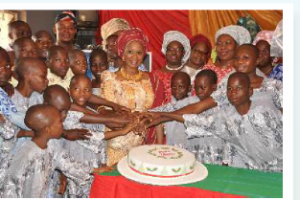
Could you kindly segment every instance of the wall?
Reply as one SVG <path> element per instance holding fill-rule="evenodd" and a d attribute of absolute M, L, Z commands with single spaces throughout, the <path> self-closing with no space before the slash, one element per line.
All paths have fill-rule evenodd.
<path fill-rule="evenodd" d="M 52 34 L 54 38 L 53 29 L 54 21 L 57 14 L 61 12 L 62 11 L 47 11 L 41 10 L 37 11 L 29 10 L 31 11 L 27 11 L 27 16 L 26 14 L 27 20 L 27 24 L 28 22 L 30 26 L 33 34 L 38 31 L 41 30 L 45 30 Z"/>

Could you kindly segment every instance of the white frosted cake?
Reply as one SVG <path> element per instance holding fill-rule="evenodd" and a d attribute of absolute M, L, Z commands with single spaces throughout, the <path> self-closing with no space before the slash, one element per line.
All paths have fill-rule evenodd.
<path fill-rule="evenodd" d="M 137 173 L 148 176 L 158 177 L 165 178 L 171 178 L 183 176 L 190 174 L 194 171 L 195 167 L 195 156 L 191 153 L 186 150 L 174 146 L 164 145 L 144 145 L 131 149 L 127 158 L 127 163 L 130 169 Z"/>

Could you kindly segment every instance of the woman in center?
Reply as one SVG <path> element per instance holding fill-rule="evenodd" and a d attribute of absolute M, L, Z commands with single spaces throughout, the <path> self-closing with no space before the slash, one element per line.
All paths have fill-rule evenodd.
<path fill-rule="evenodd" d="M 102 77 L 103 82 L 101 86 L 103 93 L 103 98 L 116 103 L 127 107 L 131 109 L 131 111 L 145 111 L 151 107 L 154 99 L 154 95 L 151 84 L 149 74 L 141 71 L 137 68 L 140 66 L 147 51 L 148 39 L 140 29 L 132 28 L 132 29 L 125 31 L 119 36 L 117 41 L 118 55 L 122 58 L 123 66 L 116 72 L 111 72 L 107 71 L 103 72 Z M 143 141 L 143 136 L 137 135 L 132 132 L 124 136 L 120 136 L 110 140 L 107 143 L 107 165 L 111 166 L 117 163 L 125 156 L 131 148 L 141 145 Z"/>

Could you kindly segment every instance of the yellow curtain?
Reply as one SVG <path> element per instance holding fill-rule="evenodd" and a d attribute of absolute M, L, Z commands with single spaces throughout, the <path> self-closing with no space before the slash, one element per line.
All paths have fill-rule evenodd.
<path fill-rule="evenodd" d="M 274 30 L 277 24 L 283 17 L 283 10 L 189 10 L 189 17 L 192 35 L 199 34 L 199 33 L 203 34 L 209 38 L 214 45 L 215 41 L 214 36 L 217 30 L 225 26 L 230 25 L 235 25 L 240 17 L 244 17 L 248 15 L 252 16 L 252 17 L 260 26 L 262 30 Z"/>

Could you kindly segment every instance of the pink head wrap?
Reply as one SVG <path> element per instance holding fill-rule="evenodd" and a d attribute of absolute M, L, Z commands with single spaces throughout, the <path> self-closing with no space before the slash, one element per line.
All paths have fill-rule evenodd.
<path fill-rule="evenodd" d="M 125 47 L 132 41 L 139 41 L 142 45 L 144 48 L 144 54 L 146 53 L 149 41 L 147 37 L 143 32 L 143 31 L 137 28 L 132 28 L 121 33 L 118 38 L 116 42 L 118 53 L 119 56 L 122 57 L 124 53 Z"/>
<path fill-rule="evenodd" d="M 207 45 L 208 49 L 207 56 L 208 54 L 207 58 L 207 62 L 210 57 L 212 49 L 212 45 L 209 39 L 205 36 L 201 34 L 196 34 L 198 35 L 193 36 L 190 40 L 191 47 L 193 48 L 194 45 L 199 42 L 203 42 Z"/>

